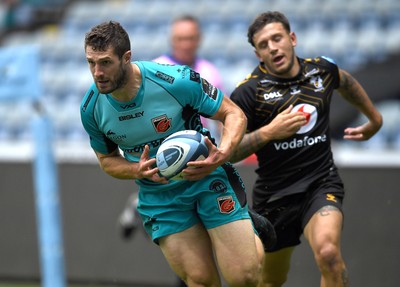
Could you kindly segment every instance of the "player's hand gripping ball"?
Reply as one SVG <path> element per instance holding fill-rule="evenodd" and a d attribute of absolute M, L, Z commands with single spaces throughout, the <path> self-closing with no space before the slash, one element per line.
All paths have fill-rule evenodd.
<path fill-rule="evenodd" d="M 205 159 L 208 156 L 209 152 L 207 145 L 205 144 L 204 137 L 201 133 L 193 130 L 184 130 L 172 134 L 163 141 L 158 150 L 156 156 L 156 163 L 160 174 L 164 177 L 174 180 L 183 180 L 184 178 L 181 174 L 182 170 L 186 168 L 188 162 Z"/>

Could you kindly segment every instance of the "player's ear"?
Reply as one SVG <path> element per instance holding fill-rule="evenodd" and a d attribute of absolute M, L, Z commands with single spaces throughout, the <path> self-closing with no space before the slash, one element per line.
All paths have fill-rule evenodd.
<path fill-rule="evenodd" d="M 131 50 L 128 50 L 123 56 L 123 60 L 126 64 L 131 62 Z"/>
<path fill-rule="evenodd" d="M 292 44 L 293 47 L 296 47 L 297 43 L 297 37 L 295 33 L 294 32 L 290 32 L 290 34 L 289 34 Z"/>

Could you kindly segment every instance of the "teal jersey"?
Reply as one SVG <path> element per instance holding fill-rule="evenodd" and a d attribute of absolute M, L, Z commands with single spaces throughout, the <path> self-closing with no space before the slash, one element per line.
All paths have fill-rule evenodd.
<path fill-rule="evenodd" d="M 137 94 L 130 102 L 120 102 L 116 100 L 109 94 L 100 94 L 94 84 L 90 87 L 82 101 L 80 109 L 82 123 L 90 138 L 90 145 L 96 151 L 103 154 L 108 154 L 118 148 L 122 150 L 126 159 L 132 162 L 138 162 L 146 144 L 150 146 L 150 157 L 155 157 L 158 148 L 163 140 L 172 133 L 182 130 L 196 130 L 209 136 L 208 131 L 201 125 L 200 116 L 210 117 L 216 113 L 220 106 L 224 96 L 222 92 L 210 84 L 197 73 L 186 66 L 158 64 L 154 62 L 138 61 L 134 62 L 141 70 L 142 82 Z M 137 184 L 156 184 L 145 180 Z"/>

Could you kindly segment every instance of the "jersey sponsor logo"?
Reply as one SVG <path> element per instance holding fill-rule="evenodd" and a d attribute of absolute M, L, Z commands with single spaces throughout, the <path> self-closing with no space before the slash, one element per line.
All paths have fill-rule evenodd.
<path fill-rule="evenodd" d="M 140 111 L 142 112 L 138 112 L 134 114 L 131 114 L 118 117 L 119 121 L 122 121 L 129 120 L 141 117 L 144 115 L 144 111 Z"/>
<path fill-rule="evenodd" d="M 112 130 L 108 130 L 106 134 L 107 138 L 108 138 L 114 142 L 120 142 L 125 139 L 127 138 L 126 134 L 122 135 L 118 135 L 114 132 Z"/>
<path fill-rule="evenodd" d="M 313 68 L 313 69 L 305 74 L 305 77 L 310 77 L 314 75 L 319 73 L 319 69 L 317 68 Z"/>
<path fill-rule="evenodd" d="M 216 100 L 218 93 L 218 89 L 211 84 L 206 80 L 203 77 L 202 82 L 203 91 L 208 95 L 208 96 L 214 100 Z"/>
<path fill-rule="evenodd" d="M 171 84 L 173 84 L 173 83 L 175 79 L 175 78 L 162 72 L 158 71 L 157 71 L 155 75 L 157 77 Z"/>
<path fill-rule="evenodd" d="M 163 133 L 168 131 L 171 127 L 171 119 L 168 118 L 166 114 L 162 115 L 152 119 L 151 121 L 152 121 L 153 126 L 157 133 Z"/>
<path fill-rule="evenodd" d="M 268 101 L 273 100 L 279 98 L 281 98 L 283 95 L 278 91 L 279 92 L 275 92 L 265 93 L 263 96 L 265 101 Z"/>
<path fill-rule="evenodd" d="M 276 150 L 284 150 L 295 149 L 313 145 L 326 142 L 327 138 L 326 134 L 323 135 L 314 137 L 310 137 L 306 136 L 303 138 L 295 138 L 290 141 L 274 143 L 274 146 Z"/>
<path fill-rule="evenodd" d="M 290 93 L 291 95 L 295 95 L 301 92 L 301 91 L 298 85 L 293 85 L 295 86 L 291 86 L 290 89 Z"/>
<path fill-rule="evenodd" d="M 217 199 L 220 212 L 226 214 L 232 213 L 235 209 L 235 202 L 232 197 L 233 196 L 221 196 L 223 197 L 218 197 Z"/>
<path fill-rule="evenodd" d="M 115 134 L 112 130 L 108 130 L 106 134 L 108 136 L 115 135 Z"/>
<path fill-rule="evenodd" d="M 337 200 L 335 196 L 331 194 L 326 194 L 326 200 L 334 202 L 337 202 Z"/>
<path fill-rule="evenodd" d="M 200 83 L 200 74 L 190 69 L 190 80 L 195 82 Z"/>
<path fill-rule="evenodd" d="M 321 92 L 325 90 L 324 86 L 323 85 L 323 81 L 321 77 L 319 76 L 314 76 L 316 77 L 311 77 L 310 81 L 310 85 L 311 83 L 316 89 L 313 91 L 317 92 Z"/>
<path fill-rule="evenodd" d="M 313 105 L 307 104 L 300 104 L 295 106 L 292 110 L 292 112 L 302 112 L 306 118 L 306 122 L 297 132 L 297 134 L 303 134 L 309 132 L 315 125 L 317 121 L 318 117 L 317 109 Z"/>
<path fill-rule="evenodd" d="M 133 148 L 127 149 L 123 149 L 124 152 L 129 153 L 134 156 L 136 156 L 140 157 L 140 156 L 144 150 L 145 146 L 148 145 L 151 149 L 158 148 L 166 137 L 165 137 L 145 143 L 138 145 L 134 146 Z"/>
<path fill-rule="evenodd" d="M 134 108 L 136 105 L 136 103 L 132 103 L 130 104 L 125 105 L 121 105 L 119 106 L 123 109 L 127 109 Z"/>
<path fill-rule="evenodd" d="M 227 187 L 225 183 L 220 180 L 215 180 L 210 184 L 209 189 L 212 191 L 219 193 L 223 193 L 227 191 Z"/>

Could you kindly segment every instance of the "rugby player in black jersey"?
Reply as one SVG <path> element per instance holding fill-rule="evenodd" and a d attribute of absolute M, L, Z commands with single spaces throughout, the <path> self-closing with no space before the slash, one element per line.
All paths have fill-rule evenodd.
<path fill-rule="evenodd" d="M 245 113 L 248 119 L 247 132 L 232 158 L 231 162 L 237 162 L 255 153 L 258 161 L 257 176 L 253 191 L 253 207 L 258 213 L 267 217 L 274 225 L 277 236 L 277 243 L 267 248 L 264 261 L 262 286 L 274 287 L 283 285 L 289 272 L 291 256 L 295 247 L 300 243 L 300 238 L 303 233 L 310 245 L 321 274 L 321 286 L 349 286 L 349 281 L 340 246 L 343 218 L 342 203 L 345 194 L 343 184 L 333 160 L 329 130 L 329 112 L 331 98 L 335 90 L 369 119 L 361 126 L 345 128 L 344 139 L 358 141 L 369 140 L 382 126 L 382 116 L 376 109 L 363 88 L 348 72 L 338 68 L 334 61 L 324 56 L 308 59 L 298 58 L 295 52 L 297 39 L 286 17 L 281 12 L 267 12 L 259 15 L 248 28 L 248 40 L 253 47 L 260 63 L 248 77 L 233 91 L 231 98 Z"/>

